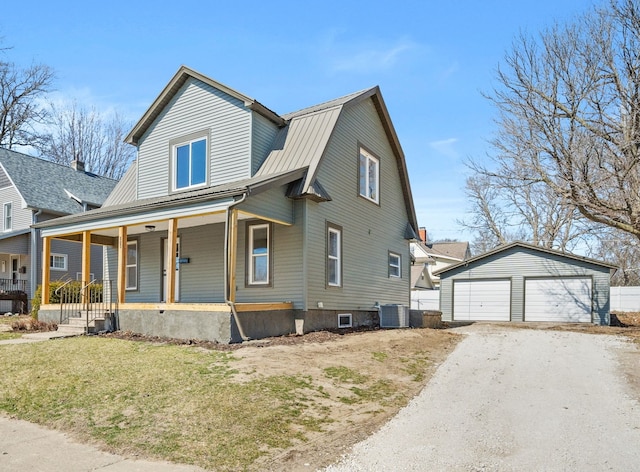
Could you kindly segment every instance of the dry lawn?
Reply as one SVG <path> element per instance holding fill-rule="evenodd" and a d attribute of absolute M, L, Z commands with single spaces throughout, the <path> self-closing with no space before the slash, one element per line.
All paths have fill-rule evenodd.
<path fill-rule="evenodd" d="M 409 329 L 405 330 L 381 330 L 341 335 L 323 332 L 297 337 L 276 338 L 223 350 L 156 342 L 138 342 L 108 337 L 85 337 L 30 344 L 0 346 L 5 363 L 0 383 L 0 412 L 67 432 L 81 441 L 94 443 L 103 449 L 119 454 L 193 464 L 212 470 L 313 470 L 333 462 L 352 445 L 378 428 L 420 391 L 435 370 L 457 343 L 459 336 L 445 330 Z"/>

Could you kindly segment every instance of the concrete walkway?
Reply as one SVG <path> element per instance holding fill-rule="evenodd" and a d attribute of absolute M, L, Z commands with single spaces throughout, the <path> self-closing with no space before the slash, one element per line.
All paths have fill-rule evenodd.
<path fill-rule="evenodd" d="M 50 430 L 24 421 L 12 419 L 0 415 L 0 471 L 7 472 L 27 471 L 34 472 L 86 472 L 93 471 L 116 472 L 192 472 L 204 470 L 197 467 L 167 463 L 129 459 L 100 451 L 92 446 L 75 442 L 65 434 L 54 430 Z M 0 345 L 32 343 L 58 338 L 69 337 L 69 334 L 55 332 L 27 333 L 20 338 L 0 341 Z"/>

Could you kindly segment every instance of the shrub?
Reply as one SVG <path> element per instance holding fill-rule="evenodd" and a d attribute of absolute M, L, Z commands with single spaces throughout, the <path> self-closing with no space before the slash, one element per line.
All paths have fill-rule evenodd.
<path fill-rule="evenodd" d="M 78 281 L 67 282 L 65 281 L 51 281 L 49 287 L 49 304 L 60 304 L 61 302 L 70 303 L 75 303 L 80 302 L 81 298 L 82 282 Z M 40 284 L 36 289 L 32 303 L 31 316 L 36 320 L 40 308 L 42 297 L 42 287 Z M 103 298 L 103 287 L 101 283 L 97 283 L 91 285 L 91 302 L 102 302 Z M 55 292 L 65 284 L 64 290 L 59 294 Z"/>

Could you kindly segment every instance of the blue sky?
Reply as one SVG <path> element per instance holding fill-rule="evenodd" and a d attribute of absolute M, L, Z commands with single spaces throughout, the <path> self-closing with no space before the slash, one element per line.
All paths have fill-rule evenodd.
<path fill-rule="evenodd" d="M 24 66 L 34 61 L 48 64 L 56 70 L 55 93 L 104 110 L 116 109 L 134 122 L 139 118 L 183 63 L 257 100 L 278 113 L 283 114 L 378 84 L 405 152 L 419 224 L 426 227 L 433 239 L 449 238 L 468 239 L 472 237 L 456 224 L 468 208 L 464 198 L 465 158 L 482 158 L 492 151 L 488 144 L 494 131 L 492 105 L 480 94 L 494 85 L 495 71 L 520 30 L 534 33 L 557 21 L 569 20 L 595 3 L 590 0 L 532 0 L 366 1 L 279 2 L 255 1 L 218 2 L 214 1 L 75 1 L 57 2 L 36 0 L 28 3 L 29 10 L 15 2 L 2 8 L 0 31 L 4 46 L 13 46 L 5 57 Z"/>

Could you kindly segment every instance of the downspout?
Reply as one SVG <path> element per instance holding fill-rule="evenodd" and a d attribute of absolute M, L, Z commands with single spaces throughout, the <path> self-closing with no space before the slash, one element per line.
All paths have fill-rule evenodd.
<path fill-rule="evenodd" d="M 228 273 L 231 262 L 230 260 L 229 247 L 230 242 L 229 239 L 231 208 L 236 206 L 244 201 L 249 193 L 244 192 L 239 200 L 235 201 L 228 206 L 226 210 L 225 231 L 225 242 L 224 247 L 225 251 L 224 266 L 224 285 L 225 295 L 224 293 L 225 302 L 230 308 L 234 319 L 238 328 L 241 337 L 243 341 L 247 341 L 250 339 L 245 333 L 240 322 L 235 306 L 235 302 L 229 299 L 231 291 L 229 273 Z"/>
<path fill-rule="evenodd" d="M 39 238 L 37 236 L 38 232 L 35 228 L 31 227 L 30 232 L 31 239 L 30 243 L 31 247 L 31 258 L 29 282 L 29 298 L 32 299 L 35 292 L 33 287 L 37 285 L 37 270 L 38 266 L 37 261 L 39 256 L 38 245 Z M 37 210 L 32 212 L 32 225 L 36 225 L 38 218 L 42 213 L 42 209 Z"/>

